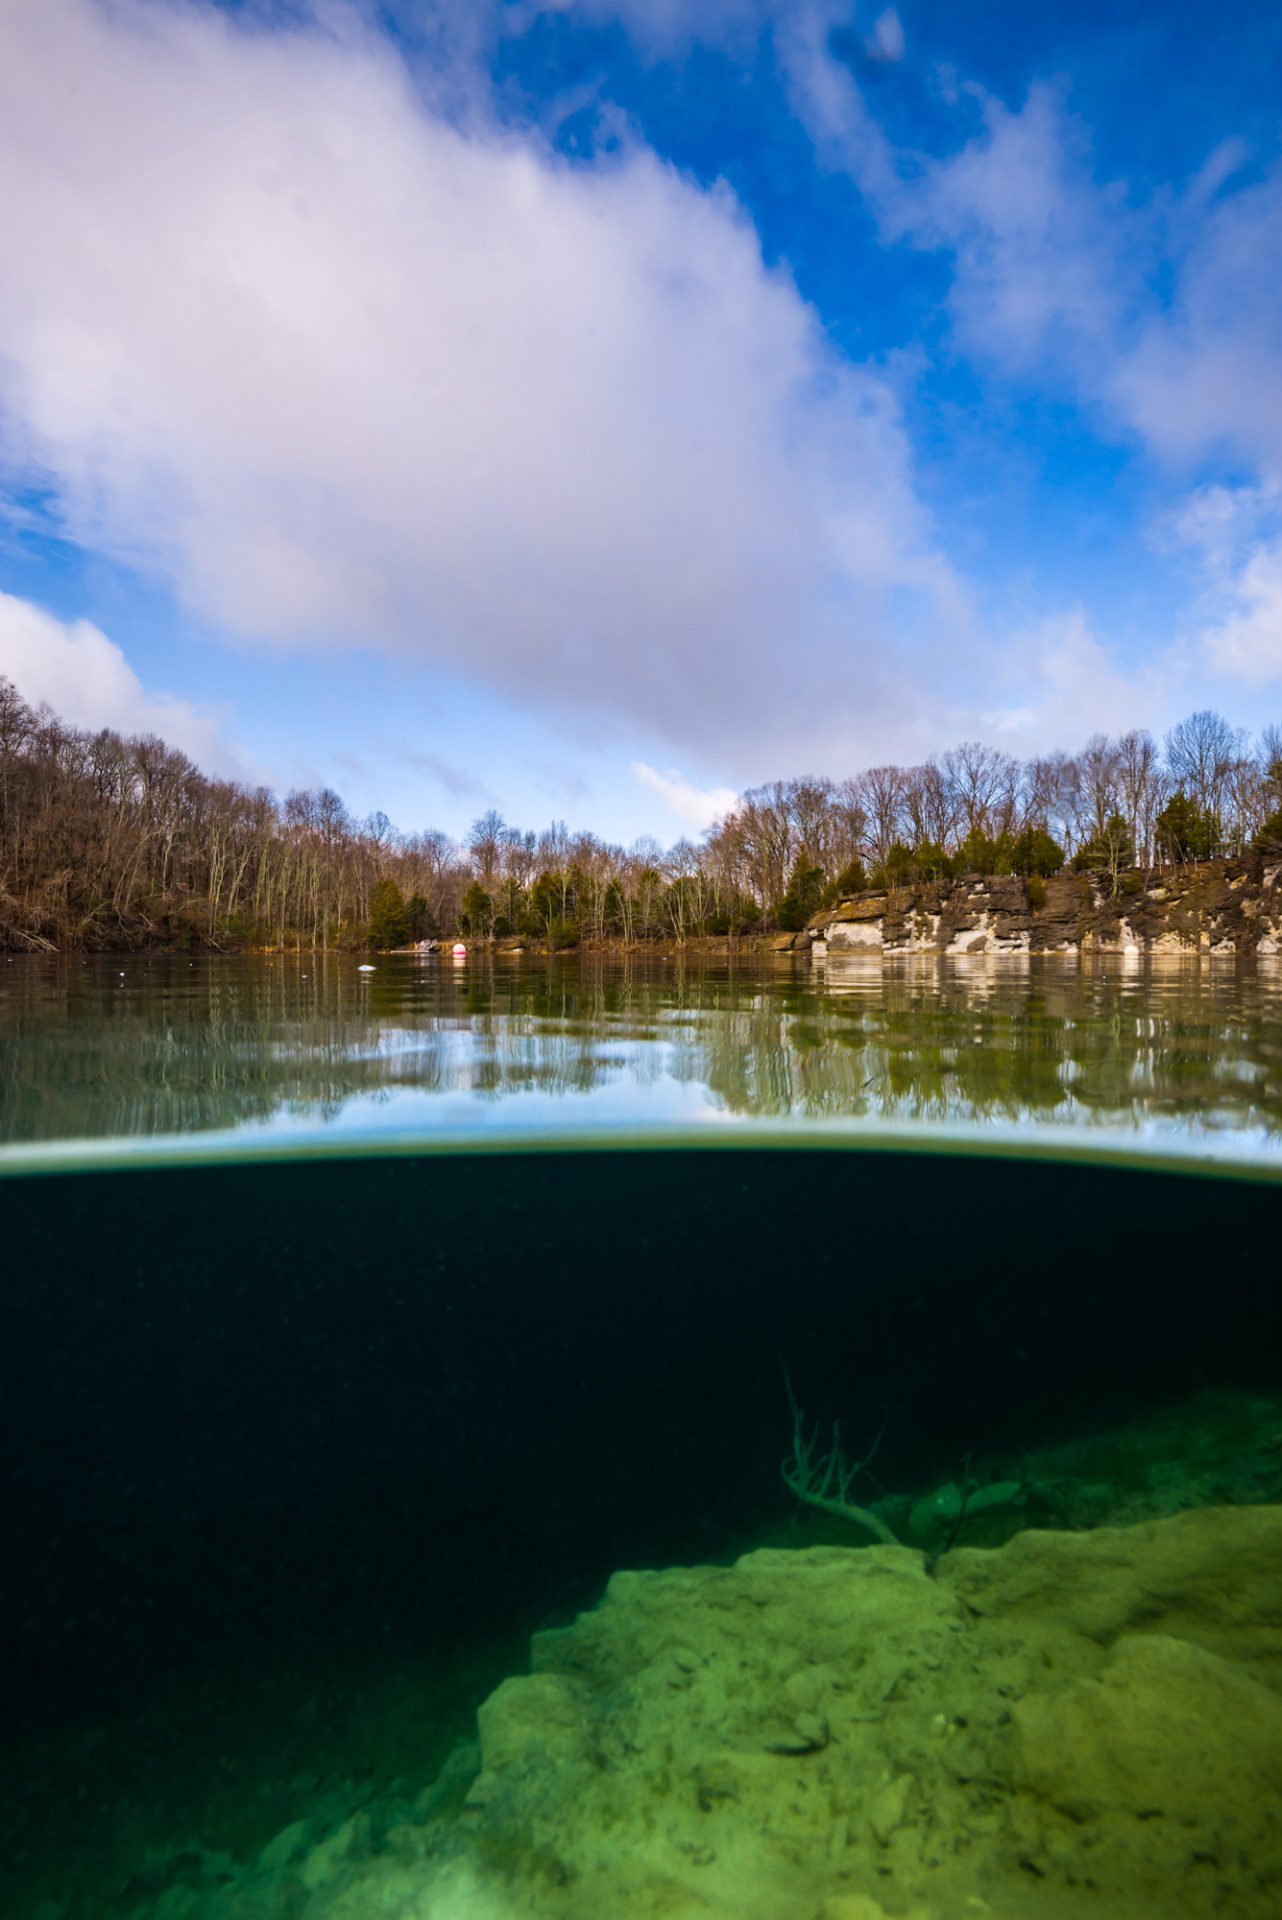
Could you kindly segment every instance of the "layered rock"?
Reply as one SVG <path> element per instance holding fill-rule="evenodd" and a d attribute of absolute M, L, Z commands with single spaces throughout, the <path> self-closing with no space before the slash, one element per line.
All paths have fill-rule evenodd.
<path fill-rule="evenodd" d="M 1150 874 L 1123 872 L 1116 893 L 1100 875 L 1064 873 L 1031 885 L 1019 877 L 975 875 L 852 896 L 814 919 L 796 944 L 822 943 L 834 954 L 902 953 L 963 954 L 1052 952 L 1067 953 L 1282 954 L 1282 864 L 1253 858 L 1222 860 Z"/>
<path fill-rule="evenodd" d="M 453 1779 L 415 1820 L 380 1835 L 358 1819 L 317 1845 L 290 1829 L 239 1889 L 238 1917 L 269 1907 L 293 1920 L 365 1920 L 365 1915 L 484 1920 L 960 1920 L 961 1915 L 1036 1920 L 1270 1920 L 1282 1911 L 1282 1508 L 1199 1509 L 1156 1522 L 1083 1534 L 1025 1532 L 997 1550 L 960 1549 L 937 1563 L 906 1547 L 755 1551 L 731 1567 L 616 1574 L 602 1603 L 567 1629 L 535 1636 L 532 1674 L 506 1681 L 481 1709 L 479 1769 Z"/>

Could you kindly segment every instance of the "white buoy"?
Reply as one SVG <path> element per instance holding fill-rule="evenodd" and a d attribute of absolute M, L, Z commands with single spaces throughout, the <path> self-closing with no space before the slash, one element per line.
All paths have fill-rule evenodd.
<path fill-rule="evenodd" d="M 372 964 L 366 963 L 360 965 L 357 970 L 361 972 L 371 972 L 375 970 L 375 968 Z"/>
<path fill-rule="evenodd" d="M 456 957 L 464 957 L 467 951 L 466 946 L 462 943 L 456 943 L 452 948 L 452 955 Z"/>

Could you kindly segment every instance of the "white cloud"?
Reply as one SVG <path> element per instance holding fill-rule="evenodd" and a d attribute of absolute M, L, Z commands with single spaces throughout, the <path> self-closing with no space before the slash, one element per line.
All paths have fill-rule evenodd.
<path fill-rule="evenodd" d="M 699 789 L 671 768 L 662 774 L 642 761 L 634 761 L 631 767 L 632 774 L 640 784 L 658 797 L 677 818 L 699 829 L 708 827 L 731 811 L 737 802 L 738 796 L 734 789 L 723 787 Z"/>
<path fill-rule="evenodd" d="M 813 728 L 876 730 L 888 636 L 925 679 L 960 604 L 915 495 L 907 440 L 885 380 L 839 360 L 788 279 L 764 270 L 755 233 L 725 191 L 703 192 L 641 147 L 588 169 L 469 117 L 455 124 L 423 107 L 391 48 L 333 11 L 330 30 L 247 31 L 211 9 L 127 0 L 15 0 L 0 12 L 0 390 L 13 446 L 54 484 L 75 537 L 166 573 L 205 618 L 282 643 L 372 644 L 459 667 L 524 704 L 577 705 L 690 742 L 779 752 Z"/>
<path fill-rule="evenodd" d="M 874 23 L 869 43 L 869 50 L 874 56 L 889 62 L 900 62 L 904 57 L 906 46 L 904 31 L 898 12 L 893 6 L 883 12 Z"/>
<path fill-rule="evenodd" d="M 984 129 L 957 153 L 927 170 L 919 190 L 901 189 L 898 216 L 919 243 L 950 248 L 956 259 L 949 304 L 967 346 L 988 358 L 1042 359 L 1050 350 L 1074 376 L 1081 372 L 1083 351 L 1116 334 L 1122 303 L 1117 260 L 1123 245 L 1111 196 L 1092 187 L 1085 132 L 1065 111 L 1055 90 L 1036 84 L 1016 113 L 990 97 L 983 100 Z"/>
<path fill-rule="evenodd" d="M 831 32 L 851 19 L 847 0 L 799 0 L 759 10 L 744 0 L 708 16 L 723 33 L 767 17 L 792 102 L 823 164 L 848 170 L 877 216 L 885 239 L 952 253 L 954 265 L 948 303 L 960 344 L 977 360 L 1077 392 L 1112 430 L 1140 436 L 1150 450 L 1175 463 L 1217 456 L 1255 468 L 1258 486 L 1204 488 L 1177 518 L 1178 543 L 1196 553 L 1207 580 L 1196 647 L 1185 657 L 1168 649 L 1160 673 L 1128 677 L 1090 630 L 1080 610 L 1060 614 L 1027 631 L 1004 660 L 988 659 L 989 677 L 1007 683 L 1012 703 L 980 716 L 980 724 L 1032 744 L 1062 729 L 1128 724 L 1138 716 L 1168 711 L 1195 667 L 1257 685 L 1282 676 L 1282 303 L 1278 296 L 1277 234 L 1282 230 L 1282 163 L 1241 184 L 1253 152 L 1236 136 L 1220 140 L 1183 188 L 1173 183 L 1144 196 L 1125 181 L 1097 179 L 1089 130 L 1069 109 L 1065 87 L 1037 83 L 1015 110 L 973 85 L 950 88 L 951 105 L 982 118 L 981 129 L 950 155 L 930 163 L 893 145 L 877 122 L 849 63 L 834 52 Z M 893 8 L 877 19 L 863 45 L 870 57 L 902 58 L 902 25 Z M 678 7 L 658 0 L 612 0 L 612 10 L 635 24 L 663 15 L 670 39 Z"/>
<path fill-rule="evenodd" d="M 1234 136 L 1220 142 L 1211 152 L 1190 183 L 1185 196 L 1185 205 L 1188 210 L 1201 211 L 1216 195 L 1222 186 L 1248 163 L 1251 152 L 1242 141 Z"/>
<path fill-rule="evenodd" d="M 1282 222 L 1282 165 L 1247 187 L 1232 186 L 1248 155 L 1238 140 L 1220 142 L 1183 192 L 1170 186 L 1142 201 L 1122 182 L 1095 179 L 1088 131 L 1054 89 L 1036 84 L 1016 113 L 986 97 L 983 133 L 915 179 L 896 171 L 894 155 L 881 167 L 878 203 L 886 230 L 954 253 L 955 267 L 948 303 L 964 345 L 975 357 L 1033 370 L 1078 391 L 1112 426 L 1139 433 L 1151 450 L 1170 460 L 1223 454 L 1250 461 L 1265 473 L 1282 471 L 1282 305 L 1278 298 L 1276 235 Z"/>
<path fill-rule="evenodd" d="M 126 734 L 157 733 L 189 754 L 203 766 L 242 775 L 246 771 L 238 755 L 218 739 L 217 720 L 181 700 L 148 694 L 119 647 L 86 619 L 65 623 L 31 602 L 0 591 L 0 673 L 10 679 L 30 706 L 46 702 L 66 723 L 85 729 L 111 728 Z"/>
<path fill-rule="evenodd" d="M 1043 751 L 1053 744 L 1070 749 L 1079 740 L 1100 730 L 1121 733 L 1135 726 L 1162 725 L 1181 699 L 1182 669 L 1173 656 L 1148 664 L 1128 673 L 1093 630 L 1081 607 L 1042 618 L 1021 632 L 1007 653 L 1012 705 L 977 715 L 980 730 L 1000 736 L 1003 745 L 1024 753 Z"/>
<path fill-rule="evenodd" d="M 833 57 L 829 43 L 832 30 L 849 19 L 843 0 L 806 0 L 780 10 L 774 26 L 774 41 L 793 110 L 809 132 L 821 163 L 832 168 L 848 170 L 883 218 L 899 198 L 901 183 L 893 150 L 869 112 L 862 93 L 846 63 Z"/>
<path fill-rule="evenodd" d="M 968 116 L 979 110 L 983 128 L 946 157 L 932 161 L 893 144 L 877 121 L 849 62 L 833 50 L 832 31 L 851 25 L 850 0 L 660 0 L 553 0 L 580 15 L 620 18 L 651 57 L 677 52 L 695 40 L 748 48 L 768 28 L 794 109 L 810 134 L 821 164 L 850 172 L 880 223 L 884 238 L 951 253 L 956 263 L 947 302 L 963 345 L 976 359 L 1057 380 L 1092 403 L 1112 426 L 1139 432 L 1150 448 L 1180 459 L 1227 451 L 1275 473 L 1282 469 L 1282 309 L 1277 286 L 1277 235 L 1282 224 L 1282 164 L 1244 187 L 1238 178 L 1255 156 L 1237 136 L 1219 140 L 1185 186 L 1167 182 L 1146 196 L 1127 181 L 1097 179 L 1089 129 L 1067 106 L 1067 86 L 1036 83 L 1016 110 L 972 83 L 947 88 L 949 103 Z M 877 16 L 862 43 L 870 59 L 900 60 L 906 52 L 902 24 L 893 6 Z"/>
<path fill-rule="evenodd" d="M 1171 522 L 1175 541 L 1198 558 L 1205 574 L 1204 612 L 1208 617 L 1198 636 L 1203 657 L 1212 669 L 1254 685 L 1282 679 L 1282 486 L 1234 487 L 1214 485 L 1197 490 Z"/>
<path fill-rule="evenodd" d="M 1282 680 L 1282 538 L 1255 546 L 1239 570 L 1230 589 L 1235 606 L 1218 624 L 1206 628 L 1201 641 L 1211 666 L 1253 684 Z"/>
<path fill-rule="evenodd" d="M 887 141 L 849 67 L 829 47 L 838 0 L 808 0 L 779 15 L 775 38 L 794 104 L 823 163 L 847 169 L 868 199 L 886 239 L 951 253 L 955 264 L 947 301 L 962 345 L 977 359 L 1058 381 L 1090 402 L 1112 426 L 1138 432 L 1152 450 L 1179 459 L 1228 452 L 1274 474 L 1282 470 L 1282 302 L 1278 301 L 1277 235 L 1282 223 L 1282 163 L 1245 187 L 1237 182 L 1252 154 L 1234 137 L 1219 142 L 1184 188 L 1171 183 L 1143 197 L 1127 181 L 1096 178 L 1089 128 L 1068 109 L 1064 87 L 1036 83 L 1014 111 L 973 84 L 956 94 L 953 105 L 982 114 L 982 129 L 952 153 L 929 163 Z"/>
<path fill-rule="evenodd" d="M 1219 194 L 1207 207 L 1205 182 L 1195 180 L 1185 216 L 1173 237 L 1178 246 L 1174 297 L 1169 308 L 1151 315 L 1134 345 L 1121 354 L 1112 384 L 1117 404 L 1153 447 L 1176 457 L 1226 451 L 1252 460 L 1264 473 L 1282 473 L 1282 303 L 1279 299 L 1277 255 L 1282 216 L 1282 164 L 1253 185 Z M 1207 167 L 1218 161 L 1222 180 L 1230 177 L 1234 155 L 1217 150 Z"/>

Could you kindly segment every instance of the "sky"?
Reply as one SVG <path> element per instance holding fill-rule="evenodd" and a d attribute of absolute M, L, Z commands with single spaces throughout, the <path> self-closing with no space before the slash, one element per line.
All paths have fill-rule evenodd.
<path fill-rule="evenodd" d="M 489 806 L 525 829 L 559 818 L 617 841 L 698 833 L 750 784 L 923 757 L 971 737 L 1023 754 L 1075 747 L 1092 732 L 1165 727 L 1208 704 L 1250 730 L 1282 719 L 1282 10 L 1253 1 L 923 0 L 855 7 L 832 0 L 222 0 L 7 0 L 0 12 L 0 672 L 78 725 L 161 733 L 211 771 L 277 790 L 332 785 L 354 811 L 460 835 Z"/>

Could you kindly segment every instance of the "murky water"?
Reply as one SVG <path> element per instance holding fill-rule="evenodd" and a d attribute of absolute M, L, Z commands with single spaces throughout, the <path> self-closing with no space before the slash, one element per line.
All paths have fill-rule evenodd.
<path fill-rule="evenodd" d="M 1074 959 L 835 962 L 507 957 L 451 960 L 381 957 L 366 971 L 355 956 L 16 960 L 0 969 L 0 1140 L 10 1149 L 33 1143 L 155 1141 L 174 1134 L 261 1144 L 559 1131 L 691 1130 L 756 1123 L 977 1131 L 987 1140 L 1105 1141 L 1157 1150 L 1282 1162 L 1282 965 L 1214 962 L 1084 962 Z"/>

